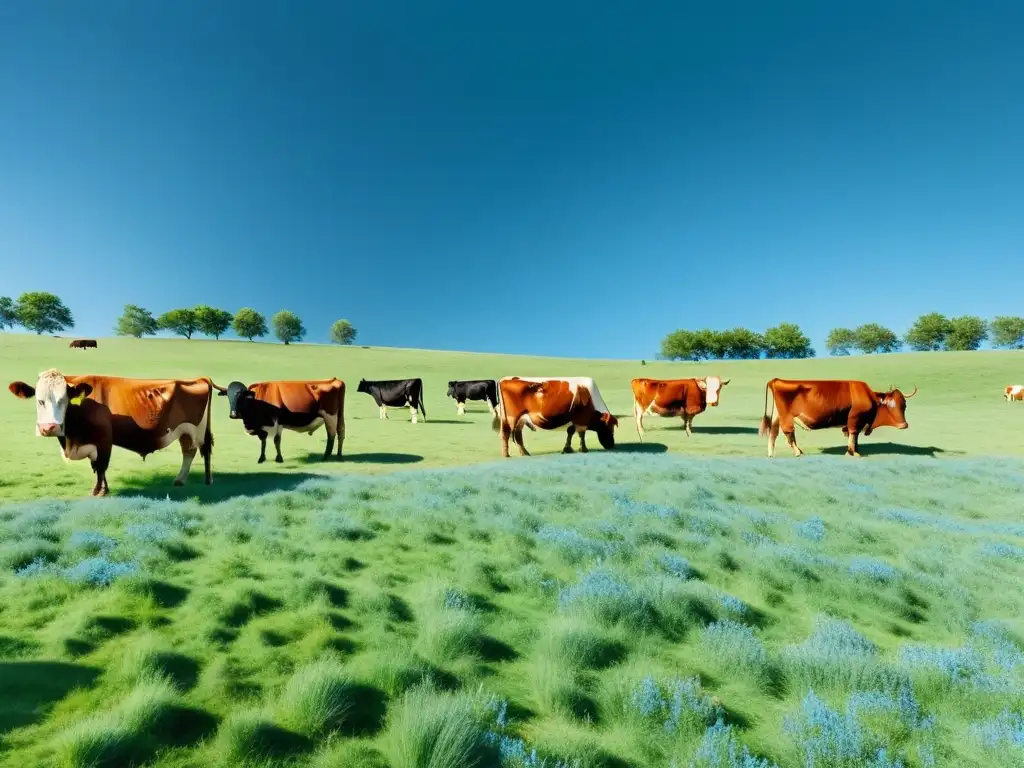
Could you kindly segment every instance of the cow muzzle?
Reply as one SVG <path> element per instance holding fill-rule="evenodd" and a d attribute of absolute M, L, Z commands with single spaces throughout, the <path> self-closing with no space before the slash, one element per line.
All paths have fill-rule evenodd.
<path fill-rule="evenodd" d="M 718 401 L 715 401 L 708 404 L 713 407 L 718 407 L 719 403 Z"/>
<path fill-rule="evenodd" d="M 61 425 L 54 423 L 45 423 L 37 425 L 38 434 L 41 436 L 48 437 L 60 436 L 61 430 Z"/>

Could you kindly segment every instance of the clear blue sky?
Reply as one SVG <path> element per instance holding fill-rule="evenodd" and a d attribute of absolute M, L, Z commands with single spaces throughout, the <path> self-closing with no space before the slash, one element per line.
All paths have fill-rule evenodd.
<path fill-rule="evenodd" d="M 1019 0 L 969 2 L 652 2 L 648 3 L 320 2 L 187 1 L 180 2 L 12 0 L 0 7 L 0 295 L 50 289 L 72 307 L 80 334 L 107 335 L 125 302 L 159 311 L 196 303 L 298 312 L 318 342 L 338 316 L 353 320 L 365 344 L 600 357 L 652 358 L 664 333 L 679 327 L 764 327 L 786 319 L 803 325 L 820 352 L 829 327 L 879 320 L 902 333 L 919 312 L 1024 314 L 1024 8 Z"/>

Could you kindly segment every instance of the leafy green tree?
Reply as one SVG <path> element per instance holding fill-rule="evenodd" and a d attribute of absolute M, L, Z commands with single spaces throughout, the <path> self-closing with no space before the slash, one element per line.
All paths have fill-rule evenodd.
<path fill-rule="evenodd" d="M 1024 349 L 1024 317 L 1006 316 L 997 316 L 991 323 L 990 327 L 993 345 L 1001 348 Z"/>
<path fill-rule="evenodd" d="M 347 319 L 339 319 L 332 324 L 330 331 L 330 339 L 332 343 L 343 345 L 351 345 L 354 341 L 358 332 Z"/>
<path fill-rule="evenodd" d="M 763 349 L 764 341 L 761 335 L 749 329 L 741 327 L 738 327 L 721 332 L 722 344 L 724 348 L 724 357 L 730 359 L 758 359 Z"/>
<path fill-rule="evenodd" d="M 301 341 L 304 336 L 306 331 L 297 315 L 287 310 L 282 310 L 273 316 L 272 320 L 272 324 L 275 336 L 286 345 L 294 341 Z"/>
<path fill-rule="evenodd" d="M 711 329 L 702 329 L 697 332 L 698 338 L 703 340 L 703 345 L 707 352 L 708 359 L 722 359 L 726 357 L 728 350 L 730 340 L 725 333 Z"/>
<path fill-rule="evenodd" d="M 682 360 L 699 361 L 709 356 L 708 339 L 700 332 L 681 329 L 670 333 L 663 339 L 661 346 L 661 355 L 664 359 L 673 360 Z"/>
<path fill-rule="evenodd" d="M 945 343 L 946 349 L 952 351 L 960 351 L 977 350 L 988 336 L 988 324 L 980 317 L 964 315 L 952 318 L 949 322 L 949 331 Z"/>
<path fill-rule="evenodd" d="M 253 338 L 266 336 L 268 331 L 265 317 L 254 309 L 246 307 L 241 309 L 235 314 L 232 325 L 235 332 L 239 337 L 246 338 L 251 342 Z"/>
<path fill-rule="evenodd" d="M 765 353 L 768 358 L 779 359 L 790 359 L 814 357 L 815 353 L 810 344 L 810 340 L 795 323 L 780 323 L 779 325 L 766 330 L 764 334 Z"/>
<path fill-rule="evenodd" d="M 147 335 L 154 335 L 158 328 L 157 321 L 149 310 L 133 304 L 126 304 L 122 314 L 118 319 L 114 327 L 115 334 L 119 336 L 131 336 L 137 338 Z"/>
<path fill-rule="evenodd" d="M 950 332 L 950 322 L 942 313 L 932 312 L 919 317 L 905 335 L 904 342 L 915 351 L 937 351 L 942 349 Z"/>
<path fill-rule="evenodd" d="M 169 330 L 176 334 L 184 337 L 189 340 L 198 328 L 197 318 L 194 310 L 186 308 L 181 308 L 168 311 L 157 318 L 158 327 L 163 330 Z"/>
<path fill-rule="evenodd" d="M 897 351 L 900 346 L 900 341 L 897 335 L 891 330 L 876 323 L 869 323 L 860 326 L 852 332 L 855 340 L 855 346 L 862 352 L 866 354 L 875 353 L 889 353 Z"/>
<path fill-rule="evenodd" d="M 47 333 L 52 333 L 73 328 L 74 322 L 72 314 L 59 297 L 47 292 L 26 292 L 21 295 L 15 304 L 14 311 L 19 325 L 38 334 Z"/>
<path fill-rule="evenodd" d="M 0 296 L 0 330 L 14 327 L 18 323 L 14 302 L 10 297 Z"/>
<path fill-rule="evenodd" d="M 194 308 L 197 330 L 207 336 L 214 336 L 217 340 L 231 326 L 232 316 L 229 312 L 204 305 L 200 305 Z"/>
<path fill-rule="evenodd" d="M 857 347 L 857 336 L 855 331 L 847 328 L 834 328 L 829 333 L 826 339 L 826 347 L 830 355 L 835 356 L 848 356 L 852 350 Z"/>

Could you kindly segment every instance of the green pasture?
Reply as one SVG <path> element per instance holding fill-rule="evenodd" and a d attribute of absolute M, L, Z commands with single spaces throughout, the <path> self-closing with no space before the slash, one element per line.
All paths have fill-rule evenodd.
<path fill-rule="evenodd" d="M 169 339 L 100 339 L 97 350 L 70 350 L 66 339 L 0 333 L 0 381 L 33 380 L 40 371 L 52 367 L 68 373 L 86 372 L 153 378 L 210 376 L 217 382 L 339 377 L 347 382 L 345 461 L 323 464 L 324 431 L 309 436 L 286 433 L 283 439 L 284 464 L 257 465 L 258 441 L 228 419 L 226 399 L 216 399 L 214 415 L 214 485 L 206 490 L 196 464 L 186 489 L 170 487 L 181 460 L 176 445 L 145 459 L 115 448 L 109 479 L 112 493 L 165 490 L 173 499 L 192 495 L 211 500 L 280 487 L 311 473 L 365 474 L 476 464 L 500 458 L 499 443 L 483 404 L 471 404 L 462 419 L 445 395 L 448 379 L 497 378 L 506 375 L 588 375 L 595 378 L 608 405 L 621 419 L 616 440 L 625 447 L 637 442 L 629 381 L 638 376 L 666 378 L 710 374 L 731 378 L 719 406 L 696 418 L 693 437 L 687 438 L 679 419 L 646 418 L 648 449 L 686 457 L 709 456 L 764 457 L 767 444 L 755 434 L 764 408 L 764 384 L 771 377 L 860 378 L 879 388 L 893 384 L 908 391 L 916 384 L 920 391 L 908 407 L 909 430 L 881 430 L 862 441 L 864 458 L 877 461 L 898 455 L 946 457 L 1021 455 L 1024 407 L 1004 402 L 1001 389 L 1008 383 L 1024 383 L 1024 352 L 925 353 L 806 360 L 681 363 L 560 359 L 394 349 Z M 0 397 L 0 499 L 71 498 L 89 492 L 92 480 L 88 462 L 63 463 L 54 440 L 35 438 L 33 405 L 7 394 Z M 370 396 L 354 392 L 358 380 L 423 377 L 428 421 L 412 425 L 407 410 L 389 409 L 390 420 L 381 421 Z M 807 454 L 844 452 L 843 435 L 836 430 L 797 434 Z M 527 447 L 537 455 L 559 452 L 564 441 L 563 432 L 526 433 Z M 780 437 L 778 461 L 790 458 Z"/>

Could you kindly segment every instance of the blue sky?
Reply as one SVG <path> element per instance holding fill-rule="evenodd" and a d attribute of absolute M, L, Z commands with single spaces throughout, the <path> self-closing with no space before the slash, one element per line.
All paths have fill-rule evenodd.
<path fill-rule="evenodd" d="M 179 2 L 14 0 L 0 9 L 0 295 L 50 289 L 70 304 L 80 334 L 107 335 L 125 302 L 156 311 L 198 304 L 297 311 L 318 342 L 338 316 L 353 320 L 365 344 L 596 357 L 652 358 L 665 332 L 682 327 L 765 327 L 785 320 L 802 324 L 820 351 L 829 328 L 877 320 L 902 332 L 920 312 L 1024 314 L 1024 45 L 1024 3 L 999 0 L 984 3 L 652 2 L 628 7 L 617 3 L 343 2 Z"/>

